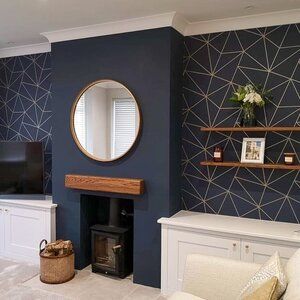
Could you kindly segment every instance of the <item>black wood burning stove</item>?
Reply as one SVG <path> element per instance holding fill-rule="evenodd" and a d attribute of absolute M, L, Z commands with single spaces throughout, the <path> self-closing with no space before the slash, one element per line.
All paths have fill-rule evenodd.
<path fill-rule="evenodd" d="M 92 266 L 92 271 L 113 275 L 124 278 L 132 272 L 133 268 L 133 227 L 132 212 L 128 212 L 128 207 L 124 207 L 122 200 L 124 199 L 119 199 L 111 198 L 109 208 L 109 218 L 107 224 L 96 224 L 91 227 L 91 234 Z"/>
<path fill-rule="evenodd" d="M 126 228 L 105 226 L 97 224 L 91 227 L 92 233 L 92 272 L 99 272 L 103 273 L 117 276 L 121 278 L 124 278 L 132 272 L 132 228 Z"/>

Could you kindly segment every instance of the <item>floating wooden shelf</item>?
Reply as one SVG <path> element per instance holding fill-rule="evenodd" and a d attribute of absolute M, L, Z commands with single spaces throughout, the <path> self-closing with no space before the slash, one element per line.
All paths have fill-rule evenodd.
<path fill-rule="evenodd" d="M 140 179 L 122 178 L 103 177 L 95 176 L 89 176 L 69 174 L 65 176 L 65 187 L 75 189 L 106 192 L 122 194 L 141 195 L 144 193 L 144 180 Z"/>
<path fill-rule="evenodd" d="M 201 127 L 200 131 L 211 132 L 284 132 L 289 131 L 287 132 L 296 131 L 300 131 L 300 126 L 298 127 Z"/>
<path fill-rule="evenodd" d="M 259 164 L 251 163 L 231 162 L 220 162 L 208 161 L 204 161 L 200 163 L 203 166 L 211 166 L 230 167 L 236 167 L 253 168 L 272 169 L 276 169 L 295 170 L 300 170 L 300 165 L 295 165 L 275 164 Z"/>

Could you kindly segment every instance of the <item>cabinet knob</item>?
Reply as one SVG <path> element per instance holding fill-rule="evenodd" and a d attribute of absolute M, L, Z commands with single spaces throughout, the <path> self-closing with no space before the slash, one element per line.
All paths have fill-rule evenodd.
<path fill-rule="evenodd" d="M 233 243 L 233 247 L 236 247 L 238 245 L 235 243 Z"/>
<path fill-rule="evenodd" d="M 248 251 L 249 247 L 250 249 L 249 245 L 245 245 L 245 247 Z"/>
<path fill-rule="evenodd" d="M 6 209 L 3 211 L 7 212 L 10 210 Z"/>

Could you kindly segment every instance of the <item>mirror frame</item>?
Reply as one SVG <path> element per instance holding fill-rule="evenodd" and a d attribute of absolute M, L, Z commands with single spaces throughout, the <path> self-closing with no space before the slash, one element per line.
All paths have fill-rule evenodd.
<path fill-rule="evenodd" d="M 112 162 L 120 159 L 127 155 L 134 147 L 136 144 L 140 136 L 142 125 L 142 116 L 140 106 L 137 100 L 130 90 L 122 83 L 116 80 L 112 79 L 102 79 L 94 81 L 86 86 L 80 91 L 72 105 L 70 117 L 70 127 L 72 136 L 75 143 L 82 153 L 86 155 L 88 157 L 94 160 L 101 162 Z M 134 100 L 137 106 L 139 115 L 139 119 L 138 130 L 135 138 L 130 148 L 123 154 L 115 158 L 111 159 L 102 159 L 95 156 L 90 153 L 85 149 L 82 146 L 77 137 L 75 130 L 74 117 L 75 119 L 75 112 L 77 105 L 78 102 L 82 95 L 90 88 L 95 85 L 103 82 L 107 82 L 108 81 L 112 81 L 117 83 L 123 86 L 132 97 Z"/>

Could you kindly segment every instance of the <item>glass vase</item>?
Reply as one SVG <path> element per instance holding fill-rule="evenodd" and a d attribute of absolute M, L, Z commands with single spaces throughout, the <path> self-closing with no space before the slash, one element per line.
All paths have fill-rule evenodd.
<path fill-rule="evenodd" d="M 254 108 L 256 107 L 252 104 L 242 105 L 242 115 L 241 126 L 246 127 L 252 127 L 257 125 L 256 116 L 255 118 L 255 113 Z"/>

